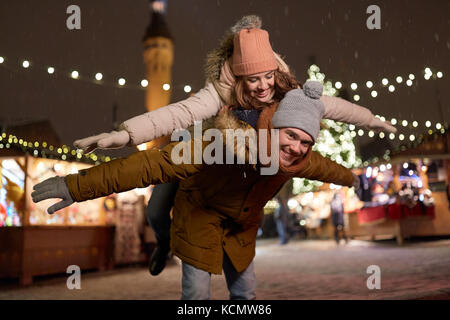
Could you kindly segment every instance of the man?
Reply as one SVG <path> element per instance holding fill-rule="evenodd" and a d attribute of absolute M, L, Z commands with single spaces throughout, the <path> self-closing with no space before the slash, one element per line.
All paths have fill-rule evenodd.
<path fill-rule="evenodd" d="M 288 243 L 289 239 L 288 238 L 288 227 L 289 209 L 287 205 L 286 198 L 285 200 L 282 196 L 277 198 L 279 206 L 275 209 L 274 214 L 274 218 L 278 235 L 280 240 L 280 245 L 284 245 Z"/>
<path fill-rule="evenodd" d="M 333 196 L 332 200 L 330 204 L 331 218 L 334 228 L 334 235 L 336 243 L 339 245 L 341 237 L 340 238 L 340 233 L 342 233 L 342 236 L 346 243 L 349 242 L 345 232 L 344 213 L 344 208 L 339 190 Z"/>
<path fill-rule="evenodd" d="M 257 166 L 248 164 L 240 165 L 193 163 L 180 163 L 174 160 L 172 151 L 180 146 L 177 142 L 170 144 L 160 150 L 153 149 L 136 153 L 125 159 L 119 159 L 81 171 L 77 174 L 51 178 L 35 186 L 32 196 L 35 203 L 48 198 L 61 198 L 64 200 L 49 208 L 48 212 L 52 213 L 76 201 L 82 201 L 153 184 L 181 181 L 175 199 L 171 235 L 171 251 L 183 261 L 182 299 L 210 299 L 210 273 L 220 274 L 223 267 L 231 299 L 255 299 L 256 280 L 253 269 L 253 260 L 255 253 L 256 236 L 261 218 L 261 211 L 267 202 L 277 193 L 284 183 L 293 177 L 300 177 L 349 186 L 359 183 L 349 170 L 319 155 L 311 150 L 319 131 L 324 108 L 321 101 L 322 87 L 319 83 L 309 82 L 302 88 L 289 91 L 279 105 L 265 108 L 258 119 L 257 130 L 279 128 L 279 139 L 273 139 L 278 142 L 276 159 L 271 157 L 270 162 L 276 161 L 280 166 L 276 174 L 264 175 L 256 167 L 273 166 L 265 161 Z M 192 156 L 200 144 L 194 140 L 179 143 L 191 146 Z M 244 126 L 241 121 L 229 119 L 226 123 L 236 129 Z M 208 144 L 201 140 L 200 147 L 204 152 Z M 268 135 L 267 146 L 273 146 Z M 253 130 L 250 126 L 245 125 L 248 130 Z"/>

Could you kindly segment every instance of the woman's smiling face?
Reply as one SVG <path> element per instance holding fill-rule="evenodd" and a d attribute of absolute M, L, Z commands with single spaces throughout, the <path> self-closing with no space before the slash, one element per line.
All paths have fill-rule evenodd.
<path fill-rule="evenodd" d="M 274 93 L 274 76 L 275 70 L 271 70 L 273 71 L 264 72 L 247 76 L 244 76 L 245 89 L 250 96 L 256 99 L 261 102 L 266 103 L 271 101 L 273 97 Z"/>

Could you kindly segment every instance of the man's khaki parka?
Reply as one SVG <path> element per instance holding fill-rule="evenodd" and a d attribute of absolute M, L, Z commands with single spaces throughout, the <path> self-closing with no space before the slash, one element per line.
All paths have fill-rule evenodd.
<path fill-rule="evenodd" d="M 283 184 L 293 177 L 299 177 L 347 186 L 352 186 L 353 176 L 350 170 L 314 152 L 308 157 L 307 162 L 299 172 L 292 174 L 261 175 L 259 169 L 253 165 L 221 164 L 175 164 L 171 159 L 171 151 L 179 142 L 173 142 L 160 150 L 154 149 L 138 152 L 124 159 L 118 159 L 81 171 L 77 174 L 66 176 L 66 183 L 73 200 L 78 202 L 151 185 L 176 181 L 180 182 L 175 198 L 171 231 L 171 249 L 174 254 L 184 261 L 200 269 L 216 274 L 221 274 L 223 251 L 227 253 L 238 273 L 245 270 L 254 258 L 257 231 L 262 217 L 263 207 L 279 191 Z M 192 146 L 196 143 L 192 140 L 184 142 Z M 203 142 L 203 150 L 208 143 Z"/>

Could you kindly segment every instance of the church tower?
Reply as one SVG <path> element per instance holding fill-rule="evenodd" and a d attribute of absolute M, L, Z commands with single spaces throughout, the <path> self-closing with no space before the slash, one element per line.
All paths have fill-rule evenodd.
<path fill-rule="evenodd" d="M 150 13 L 151 17 L 150 23 L 143 38 L 144 51 L 143 55 L 146 68 L 146 79 L 148 82 L 146 93 L 146 107 L 147 111 L 151 111 L 169 104 L 172 90 L 171 76 L 171 72 L 173 61 L 173 53 L 174 47 L 173 42 L 173 38 L 168 28 L 165 18 L 165 11 L 167 4 L 167 0 L 149 0 Z M 154 140 L 145 144 L 145 148 L 161 147 L 170 142 L 170 136 L 166 136 Z"/>
<path fill-rule="evenodd" d="M 151 20 L 143 39 L 144 49 L 143 55 L 146 66 L 146 78 L 148 82 L 146 97 L 146 105 L 147 111 L 151 111 L 163 106 L 169 105 L 170 101 L 172 87 L 171 82 L 171 70 L 173 62 L 173 53 L 174 47 L 173 42 L 173 38 L 170 33 L 165 18 L 166 0 L 149 0 L 150 8 Z"/>

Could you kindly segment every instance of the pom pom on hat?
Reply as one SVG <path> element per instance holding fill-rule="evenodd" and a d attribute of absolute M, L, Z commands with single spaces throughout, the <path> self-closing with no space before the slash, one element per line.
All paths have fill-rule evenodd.
<path fill-rule="evenodd" d="M 317 138 L 320 130 L 320 122 L 323 116 L 325 109 L 320 97 L 322 92 L 322 83 L 315 81 L 310 81 L 303 85 L 303 90 L 299 88 L 290 90 L 280 102 L 276 111 L 273 116 L 272 121 L 274 128 L 287 128 L 291 127 L 300 129 L 309 134 L 315 142 Z"/>
<path fill-rule="evenodd" d="M 308 81 L 304 84 L 303 88 L 304 94 L 310 98 L 313 99 L 320 99 L 320 98 L 322 95 L 323 91 L 323 87 L 321 83 L 317 81 Z"/>
<path fill-rule="evenodd" d="M 243 29 L 248 29 L 253 28 L 260 29 L 262 25 L 262 21 L 260 17 L 255 15 L 246 15 L 248 16 L 244 16 L 231 27 L 230 29 L 233 34 L 237 34 L 238 33 Z"/>

